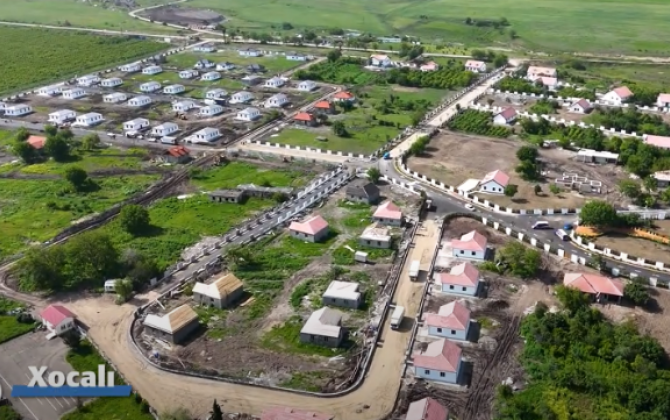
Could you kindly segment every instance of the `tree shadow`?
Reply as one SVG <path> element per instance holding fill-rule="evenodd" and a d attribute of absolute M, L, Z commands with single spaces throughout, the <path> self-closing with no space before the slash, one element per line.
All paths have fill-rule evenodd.
<path fill-rule="evenodd" d="M 77 188 L 77 192 L 80 193 L 84 193 L 86 194 L 96 192 L 100 190 L 102 188 L 95 181 L 89 178 L 90 179 L 87 179 L 85 183 Z"/>
<path fill-rule="evenodd" d="M 512 198 L 511 201 L 518 204 L 527 204 L 528 202 L 528 200 L 524 198 Z"/>
<path fill-rule="evenodd" d="M 164 228 L 156 225 L 150 224 L 149 226 L 145 227 L 142 231 L 137 233 L 135 236 L 138 237 L 148 238 L 160 236 L 164 234 L 165 230 Z"/>

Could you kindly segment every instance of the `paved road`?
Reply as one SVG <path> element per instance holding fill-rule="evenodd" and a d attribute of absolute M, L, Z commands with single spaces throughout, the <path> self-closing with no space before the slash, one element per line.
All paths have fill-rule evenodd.
<path fill-rule="evenodd" d="M 12 26 L 29 27 L 49 29 L 67 30 L 76 31 L 81 31 L 106 35 L 140 36 L 146 37 L 161 38 L 188 39 L 189 37 L 185 36 L 166 34 L 147 33 L 134 31 L 121 31 L 102 29 L 98 29 L 78 27 L 67 27 L 51 25 L 36 24 L 0 21 L 0 25 Z"/>

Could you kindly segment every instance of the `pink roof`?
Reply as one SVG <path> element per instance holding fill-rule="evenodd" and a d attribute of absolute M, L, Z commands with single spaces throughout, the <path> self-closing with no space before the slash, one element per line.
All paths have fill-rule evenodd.
<path fill-rule="evenodd" d="M 670 149 L 670 137 L 650 135 L 644 135 L 644 143 L 653 146 L 661 148 Z"/>
<path fill-rule="evenodd" d="M 467 261 L 452 268 L 449 273 L 443 272 L 438 274 L 438 283 L 443 284 L 447 284 L 470 287 L 477 286 L 479 279 L 479 270 Z"/>
<path fill-rule="evenodd" d="M 470 310 L 466 308 L 463 304 L 457 301 L 455 301 L 448 304 L 441 306 L 437 314 L 431 313 L 426 314 L 425 319 L 425 324 L 428 326 L 458 330 L 466 330 L 470 322 Z"/>
<path fill-rule="evenodd" d="M 302 222 L 292 222 L 289 228 L 290 230 L 310 235 L 315 235 L 328 227 L 328 222 L 319 215 L 315 215 L 307 219 Z"/>
<path fill-rule="evenodd" d="M 419 368 L 426 369 L 434 369 L 445 372 L 456 372 L 460 363 L 462 351 L 458 345 L 446 339 L 442 339 L 429 343 L 425 351 L 414 353 L 414 365 Z"/>
<path fill-rule="evenodd" d="M 321 413 L 295 409 L 288 407 L 273 407 L 273 408 L 264 410 L 261 416 L 261 420 L 332 420 L 334 416 Z"/>
<path fill-rule="evenodd" d="M 76 318 L 75 315 L 63 306 L 59 305 L 50 305 L 40 313 L 40 318 L 44 321 L 54 326 L 58 325 L 66 319 L 69 318 Z"/>
<path fill-rule="evenodd" d="M 598 293 L 622 297 L 624 288 L 622 281 L 612 279 L 598 275 L 583 273 L 566 273 L 563 282 L 565 286 L 573 287 L 585 293 L 594 294 L 600 294 Z"/>
<path fill-rule="evenodd" d="M 392 219 L 398 220 L 402 219 L 402 212 L 399 207 L 392 202 L 388 201 L 379 206 L 373 215 L 373 217 L 377 218 Z"/>
<path fill-rule="evenodd" d="M 405 420 L 447 420 L 449 411 L 449 410 L 433 398 L 428 397 L 412 402 L 409 406 Z"/>
<path fill-rule="evenodd" d="M 555 68 L 546 67 L 534 66 L 529 66 L 527 73 L 529 75 L 533 75 L 537 76 L 541 75 L 553 77 L 557 73 Z"/>
<path fill-rule="evenodd" d="M 591 107 L 590 103 L 585 99 L 581 99 L 576 102 L 572 104 L 575 105 L 577 105 L 581 107 L 583 109 L 590 109 Z"/>
<path fill-rule="evenodd" d="M 435 70 L 440 67 L 439 66 L 437 63 L 431 61 L 420 66 L 420 69 L 427 70 Z"/>
<path fill-rule="evenodd" d="M 541 81 L 544 86 L 553 86 L 557 85 L 558 82 L 557 78 L 553 77 L 541 77 L 540 79 Z"/>
<path fill-rule="evenodd" d="M 469 60 L 465 63 L 465 67 L 468 68 L 480 68 L 486 65 L 485 64 L 483 61 L 472 60 Z"/>
<path fill-rule="evenodd" d="M 515 109 L 510 107 L 508 107 L 498 114 L 499 115 L 503 117 L 506 121 L 508 121 L 515 117 L 516 117 L 517 113 Z"/>
<path fill-rule="evenodd" d="M 625 99 L 630 97 L 633 96 L 633 92 L 627 87 L 626 86 L 622 86 L 614 89 L 613 92 L 622 99 Z"/>
<path fill-rule="evenodd" d="M 499 170 L 496 170 L 485 175 L 485 177 L 480 181 L 480 185 L 485 184 L 491 181 L 493 181 L 500 185 L 500 186 L 505 187 L 508 185 L 510 178 L 507 174 Z"/>
<path fill-rule="evenodd" d="M 456 239 L 452 240 L 452 247 L 456 249 L 462 250 L 473 251 L 486 251 L 487 247 L 487 238 L 478 232 L 474 230 L 466 234 L 461 237 L 460 240 Z"/>
<path fill-rule="evenodd" d="M 657 102 L 667 103 L 670 102 L 670 94 L 666 93 L 661 93 L 658 95 Z"/>

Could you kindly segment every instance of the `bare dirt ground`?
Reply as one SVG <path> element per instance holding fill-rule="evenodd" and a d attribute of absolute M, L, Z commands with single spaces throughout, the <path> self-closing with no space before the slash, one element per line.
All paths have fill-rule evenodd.
<path fill-rule="evenodd" d="M 626 252 L 630 255 L 647 259 L 653 261 L 663 262 L 667 264 L 670 263 L 670 246 L 654 242 L 649 240 L 611 233 L 604 235 L 598 237 L 595 241 L 597 245 L 616 250 Z"/>
<path fill-rule="evenodd" d="M 663 235 L 670 236 L 670 220 L 654 220 L 653 222 L 654 228 L 658 233 Z"/>
<path fill-rule="evenodd" d="M 179 24 L 184 26 L 193 25 L 204 25 L 215 24 L 224 20 L 223 16 L 215 12 L 208 10 L 184 7 L 176 6 L 167 6 L 148 10 L 142 14 L 152 20 L 174 24 Z"/>

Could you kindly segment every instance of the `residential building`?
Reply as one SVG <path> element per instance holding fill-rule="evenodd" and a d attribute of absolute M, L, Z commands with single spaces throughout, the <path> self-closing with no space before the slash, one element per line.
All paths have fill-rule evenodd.
<path fill-rule="evenodd" d="M 178 84 L 173 84 L 175 85 L 171 85 L 164 87 L 163 92 L 165 94 L 179 94 L 185 92 L 185 86 Z"/>
<path fill-rule="evenodd" d="M 386 55 L 372 55 L 370 58 L 370 64 L 373 66 L 385 68 L 394 66 L 393 65 L 393 63 L 391 59 Z"/>
<path fill-rule="evenodd" d="M 342 315 L 338 312 L 327 307 L 324 307 L 312 313 L 312 314 L 302 328 L 300 332 L 300 341 L 304 343 L 313 344 L 334 348 L 339 347 L 343 340 L 344 336 L 344 330 L 341 325 L 342 319 Z"/>
<path fill-rule="evenodd" d="M 318 86 L 315 82 L 309 80 L 306 80 L 299 82 L 297 86 L 298 90 L 305 92 L 310 92 L 316 90 Z"/>
<path fill-rule="evenodd" d="M 142 131 L 150 127 L 150 121 L 146 119 L 142 118 L 137 118 L 123 123 L 123 127 L 125 131 Z"/>
<path fill-rule="evenodd" d="M 4 102 L 0 101 L 0 111 L 4 111 L 7 107 L 7 104 Z"/>
<path fill-rule="evenodd" d="M 50 305 L 41 312 L 40 312 L 39 316 L 43 324 L 49 332 L 48 339 L 62 334 L 75 328 L 76 326 L 76 316 L 64 306 L 60 305 Z"/>
<path fill-rule="evenodd" d="M 425 350 L 414 353 L 413 358 L 414 369 L 416 377 L 434 381 L 452 384 L 458 383 L 460 372 L 462 365 L 462 351 L 460 347 L 454 343 L 446 339 L 441 339 L 428 344 Z"/>
<path fill-rule="evenodd" d="M 38 95 L 41 96 L 51 97 L 59 95 L 62 91 L 63 90 L 62 86 L 48 86 L 44 87 L 40 87 L 38 91 Z"/>
<path fill-rule="evenodd" d="M 67 109 L 59 110 L 48 115 L 48 122 L 56 124 L 61 124 L 70 121 L 75 120 L 77 116 L 77 112 Z"/>
<path fill-rule="evenodd" d="M 188 305 L 184 304 L 164 315 L 148 314 L 144 319 L 143 324 L 144 328 L 147 333 L 170 343 L 179 344 L 186 340 L 190 334 L 197 330 L 200 326 L 197 313 Z"/>
<path fill-rule="evenodd" d="M 452 251 L 452 255 L 455 257 L 484 261 L 487 255 L 487 237 L 474 230 L 464 235 L 459 239 L 454 239 L 451 241 Z M 464 271 L 465 267 L 462 268 Z"/>
<path fill-rule="evenodd" d="M 251 122 L 261 118 L 262 114 L 257 108 L 249 107 L 237 113 L 235 119 L 241 121 Z"/>
<path fill-rule="evenodd" d="M 338 306 L 348 308 L 356 309 L 360 307 L 362 300 L 362 296 L 359 290 L 359 283 L 336 281 L 332 281 L 322 296 L 322 305 Z"/>
<path fill-rule="evenodd" d="M 98 84 L 100 81 L 100 77 L 96 75 L 86 75 L 76 79 L 77 85 L 81 86 L 88 87 Z"/>
<path fill-rule="evenodd" d="M 200 70 L 204 70 L 212 68 L 216 66 L 216 64 L 206 59 L 199 59 L 195 64 L 193 67 L 196 69 Z"/>
<path fill-rule="evenodd" d="M 194 133 L 191 137 L 191 142 L 196 143 L 203 143 L 212 142 L 216 140 L 222 136 L 221 132 L 216 128 L 207 127 L 200 130 Z"/>
<path fill-rule="evenodd" d="M 245 192 L 238 190 L 215 190 L 217 191 L 210 192 L 209 195 L 211 201 L 221 203 L 234 203 L 238 204 L 242 202 L 247 198 Z"/>
<path fill-rule="evenodd" d="M 104 121 L 104 117 L 98 113 L 87 113 L 76 117 L 74 124 L 78 126 L 91 127 L 99 124 Z"/>
<path fill-rule="evenodd" d="M 289 227 L 290 235 L 294 238 L 310 242 L 319 242 L 327 238 L 329 234 L 329 227 L 328 222 L 319 215 L 313 215 L 300 222 L 293 221 Z"/>
<path fill-rule="evenodd" d="M 557 77 L 557 71 L 555 68 L 536 66 L 529 66 L 527 72 L 527 78 L 533 81 L 541 77 Z"/>
<path fill-rule="evenodd" d="M 222 62 L 224 63 L 218 63 L 216 66 L 215 70 L 220 71 L 230 71 L 235 69 L 235 65 L 232 63 L 226 62 Z"/>
<path fill-rule="evenodd" d="M 201 305 L 212 306 L 221 309 L 227 308 L 231 306 L 241 298 L 243 293 L 243 283 L 232 273 L 221 275 L 210 284 L 197 282 L 193 289 L 193 297 L 194 301 Z"/>
<path fill-rule="evenodd" d="M 285 85 L 285 80 L 279 77 L 273 77 L 265 81 L 264 86 L 264 87 L 273 88 L 279 88 Z"/>
<path fill-rule="evenodd" d="M 199 115 L 203 117 L 209 117 L 218 115 L 224 112 L 224 107 L 220 105 L 216 104 L 214 105 L 208 105 L 200 108 L 199 111 Z"/>
<path fill-rule="evenodd" d="M 264 410 L 261 415 L 260 420 L 333 420 L 333 416 L 326 414 L 303 410 L 296 409 L 288 407 L 275 407 Z"/>
<path fill-rule="evenodd" d="M 247 66 L 246 70 L 249 72 L 254 73 L 262 73 L 266 71 L 265 67 L 263 65 L 257 64 L 254 63 Z"/>
<path fill-rule="evenodd" d="M 18 117 L 22 116 L 27 115 L 33 112 L 33 110 L 31 106 L 24 104 L 20 104 L 16 105 L 5 107 L 5 117 Z"/>
<path fill-rule="evenodd" d="M 289 104 L 290 100 L 286 94 L 279 93 L 272 96 L 266 100 L 264 106 L 267 108 L 280 108 L 285 106 Z"/>
<path fill-rule="evenodd" d="M 402 225 L 403 220 L 403 216 L 402 212 L 399 207 L 390 201 L 386 201 L 380 205 L 374 213 L 372 217 L 373 221 L 378 222 L 383 225 L 395 226 L 398 227 Z"/>
<path fill-rule="evenodd" d="M 422 64 L 419 68 L 420 71 L 425 72 L 430 72 L 439 70 L 440 68 L 439 64 L 433 61 L 429 61 L 429 62 Z"/>
<path fill-rule="evenodd" d="M 243 83 L 248 86 L 253 86 L 257 85 L 261 83 L 263 79 L 260 76 L 251 74 L 252 75 L 247 75 L 245 76 L 241 79 L 242 83 Z"/>
<path fill-rule="evenodd" d="M 567 287 L 571 287 L 589 295 L 595 300 L 599 302 L 609 302 L 611 299 L 619 303 L 624 294 L 624 285 L 620 280 L 612 279 L 607 277 L 594 274 L 574 272 L 565 273 L 563 283 Z"/>
<path fill-rule="evenodd" d="M 151 98 L 147 96 L 138 96 L 133 98 L 128 101 L 128 106 L 133 107 L 143 107 L 149 105 L 153 102 Z"/>
<path fill-rule="evenodd" d="M 319 112 L 327 114 L 334 114 L 335 112 L 335 108 L 331 102 L 325 100 L 317 102 L 314 106 L 314 110 L 316 110 L 316 112 Z"/>
<path fill-rule="evenodd" d="M 437 313 L 427 313 L 424 317 L 424 324 L 428 329 L 429 335 L 437 336 L 450 339 L 463 341 L 467 340 L 468 333 L 470 329 L 471 313 L 469 309 L 460 301 L 453 301 L 440 307 Z"/>
<path fill-rule="evenodd" d="M 333 101 L 338 102 L 354 102 L 355 100 L 355 96 L 351 93 L 347 91 L 340 91 L 333 95 Z"/>
<path fill-rule="evenodd" d="M 428 397 L 412 402 L 409 406 L 406 415 L 405 420 L 449 420 L 449 410 L 436 400 L 430 397 Z"/>
<path fill-rule="evenodd" d="M 198 77 L 199 73 L 197 70 L 193 70 L 189 69 L 187 70 L 183 70 L 179 72 L 179 75 L 180 79 L 192 79 L 196 77 Z"/>
<path fill-rule="evenodd" d="M 656 106 L 662 108 L 666 108 L 670 107 L 670 94 L 668 93 L 660 93 L 657 98 Z"/>
<path fill-rule="evenodd" d="M 228 95 L 228 93 L 225 89 L 217 88 L 207 91 L 205 95 L 206 99 L 213 99 L 211 100 L 221 99 Z"/>
<path fill-rule="evenodd" d="M 626 86 L 622 86 L 614 89 L 606 94 L 602 96 L 601 101 L 609 105 L 614 106 L 620 106 L 629 101 L 634 95 L 632 91 Z"/>
<path fill-rule="evenodd" d="M 142 69 L 142 73 L 146 75 L 155 75 L 163 72 L 163 68 L 157 65 L 151 65 Z"/>
<path fill-rule="evenodd" d="M 118 103 L 123 102 L 127 100 L 127 96 L 125 93 L 117 92 L 113 92 L 115 93 L 108 94 L 103 96 L 103 102 L 108 103 Z"/>
<path fill-rule="evenodd" d="M 512 124 L 516 120 L 517 114 L 516 110 L 512 107 L 508 107 L 501 112 L 495 115 L 493 119 L 493 123 L 497 125 L 503 125 Z"/>
<path fill-rule="evenodd" d="M 243 57 L 258 57 L 262 56 L 262 55 L 261 51 L 254 49 L 249 48 L 245 49 L 242 49 L 238 50 L 239 55 Z"/>
<path fill-rule="evenodd" d="M 288 52 L 285 56 L 287 60 L 292 61 L 299 61 L 303 62 L 309 60 L 309 57 L 305 55 L 298 53 L 292 52 Z"/>
<path fill-rule="evenodd" d="M 207 44 L 203 44 L 197 46 L 193 48 L 193 51 L 196 52 L 211 53 L 216 51 L 215 47 L 213 45 Z"/>
<path fill-rule="evenodd" d="M 139 87 L 141 92 L 150 93 L 155 92 L 161 89 L 162 85 L 158 82 L 154 81 L 150 81 L 142 84 Z"/>
<path fill-rule="evenodd" d="M 534 82 L 538 83 L 538 82 L 549 89 L 549 90 L 554 91 L 557 89 L 558 85 L 558 79 L 554 77 L 540 77 Z"/>
<path fill-rule="evenodd" d="M 643 142 L 648 145 L 657 147 L 663 149 L 670 149 L 670 137 L 662 136 L 648 135 L 644 134 L 643 137 Z"/>
<path fill-rule="evenodd" d="M 26 141 L 32 148 L 36 150 L 40 150 L 43 149 L 47 139 L 43 136 L 40 136 L 30 135 Z"/>
<path fill-rule="evenodd" d="M 610 164 L 616 164 L 619 158 L 619 154 L 614 153 L 605 151 L 599 151 L 588 149 L 581 149 L 577 151 L 578 159 L 585 163 Z"/>
<path fill-rule="evenodd" d="M 467 261 L 451 268 L 450 273 L 441 272 L 436 275 L 436 283 L 442 292 L 452 294 L 470 296 L 476 296 L 478 292 L 480 277 L 479 270 Z M 472 251 L 468 251 L 460 249 L 458 252 L 460 256 L 460 251 L 465 251 L 463 255 L 465 255 L 469 252 L 472 256 Z"/>
<path fill-rule="evenodd" d="M 486 73 L 487 69 L 487 66 L 485 62 L 477 60 L 468 60 L 465 64 L 465 70 L 470 71 L 476 73 Z"/>
<path fill-rule="evenodd" d="M 164 160 L 168 163 L 175 164 L 185 164 L 191 160 L 190 151 L 183 146 L 176 146 L 171 148 L 164 152 L 164 157 L 163 155 Z"/>
<path fill-rule="evenodd" d="M 569 106 L 569 112 L 573 113 L 584 114 L 585 114 L 589 113 L 592 109 L 592 105 L 585 99 L 580 99 Z"/>
<path fill-rule="evenodd" d="M 369 204 L 376 204 L 381 197 L 379 188 L 373 183 L 365 179 L 357 179 L 349 184 L 346 189 L 346 200 L 354 202 L 357 202 Z"/>
<path fill-rule="evenodd" d="M 660 171 L 653 174 L 653 178 L 656 179 L 658 188 L 664 188 L 668 187 L 669 184 L 670 186 L 670 171 Z"/>
<path fill-rule="evenodd" d="M 153 128 L 151 133 L 153 136 L 160 137 L 170 136 L 172 134 L 176 133 L 179 129 L 178 125 L 174 123 L 169 122 L 165 122 Z"/>
<path fill-rule="evenodd" d="M 299 124 L 306 126 L 315 126 L 317 125 L 317 121 L 315 117 L 311 114 L 306 112 L 300 112 L 294 116 L 293 119 L 294 123 Z"/>
<path fill-rule="evenodd" d="M 83 89 L 78 87 L 74 87 L 74 88 L 68 90 L 64 90 L 62 94 L 64 99 L 73 100 L 79 99 L 86 96 L 86 91 Z"/>
<path fill-rule="evenodd" d="M 184 101 L 179 101 L 172 104 L 172 110 L 175 112 L 182 113 L 187 112 L 192 109 L 196 107 L 196 103 L 190 100 L 182 100 Z"/>
<path fill-rule="evenodd" d="M 113 78 L 109 78 L 101 80 L 100 85 L 103 87 L 110 88 L 119 86 L 123 84 L 123 80 L 121 78 L 115 77 L 111 77 Z"/>
<path fill-rule="evenodd" d="M 221 79 L 221 77 L 222 77 L 220 73 L 215 71 L 214 71 L 203 74 L 201 80 L 206 81 L 215 81 Z"/>
<path fill-rule="evenodd" d="M 391 248 L 392 242 L 392 238 L 390 234 L 389 229 L 385 227 L 380 227 L 375 223 L 365 229 L 359 238 L 359 244 L 365 247 L 372 248 L 387 249 Z"/>
<path fill-rule="evenodd" d="M 123 72 L 128 73 L 138 72 L 138 71 L 142 70 L 142 66 L 140 62 L 136 62 L 134 63 L 126 64 L 119 67 L 119 70 Z"/>
<path fill-rule="evenodd" d="M 508 184 L 509 184 L 510 178 L 507 174 L 499 170 L 496 170 L 486 174 L 484 178 L 479 182 L 479 190 L 482 192 L 489 193 L 504 194 L 504 191 Z"/>

